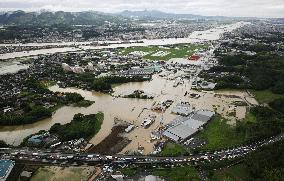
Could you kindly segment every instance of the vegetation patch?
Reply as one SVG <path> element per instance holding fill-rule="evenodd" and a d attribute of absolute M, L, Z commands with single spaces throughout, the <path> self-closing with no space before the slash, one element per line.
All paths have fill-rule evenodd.
<path fill-rule="evenodd" d="M 185 167 L 167 168 L 158 168 L 154 170 L 153 170 L 152 174 L 158 176 L 159 176 L 171 181 L 179 181 L 183 180 L 198 181 L 200 180 L 197 172 L 194 167 L 190 166 L 183 166 Z"/>
<path fill-rule="evenodd" d="M 268 103 L 280 98 L 284 98 L 284 95 L 282 94 L 276 94 L 274 93 L 270 90 L 250 90 L 253 95 L 254 95 L 256 100 L 261 104 L 266 103 Z"/>
<path fill-rule="evenodd" d="M 130 168 L 126 167 L 119 170 L 119 171 L 125 175 L 129 177 L 133 177 L 133 176 L 137 175 L 138 171 L 139 168 Z"/>
<path fill-rule="evenodd" d="M 185 148 L 180 145 L 176 144 L 177 143 L 168 142 L 164 147 L 161 153 L 160 152 L 161 156 L 176 156 L 187 155 L 188 153 L 188 152 Z"/>
<path fill-rule="evenodd" d="M 245 137 L 243 133 L 241 133 L 237 132 L 236 128 L 231 126 L 227 124 L 227 120 L 223 118 L 219 115 L 216 115 L 208 124 L 204 129 L 197 134 L 199 138 L 207 140 L 207 144 L 201 147 L 201 149 L 208 150 L 212 150 L 221 149 L 238 145 L 244 142 L 245 141 Z"/>
<path fill-rule="evenodd" d="M 80 114 L 76 114 L 71 122 L 66 124 L 62 125 L 59 123 L 54 124 L 50 129 L 50 133 L 58 135 L 61 140 L 66 141 L 74 139 L 85 138 L 83 139 L 88 139 L 92 137 L 100 130 L 104 117 L 103 113 L 99 113 L 95 114 L 86 115 Z"/>
<path fill-rule="evenodd" d="M 210 180 L 218 180 L 235 181 L 242 181 L 249 180 L 248 177 L 249 177 L 248 174 L 246 166 L 243 164 L 237 164 L 239 165 L 235 165 L 229 168 L 227 168 L 220 170 L 215 171 L 213 175 Z"/>

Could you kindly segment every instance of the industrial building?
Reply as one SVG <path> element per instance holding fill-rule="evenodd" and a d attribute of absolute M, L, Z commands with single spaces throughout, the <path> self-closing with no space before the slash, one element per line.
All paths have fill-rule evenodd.
<path fill-rule="evenodd" d="M 15 162 L 11 160 L 0 160 L 0 181 L 5 181 L 8 177 L 12 170 L 15 164 Z"/>
<path fill-rule="evenodd" d="M 187 117 L 180 116 L 174 119 L 170 125 L 168 129 L 166 129 L 163 133 L 163 135 L 172 140 L 177 142 L 179 141 L 183 141 L 189 138 L 190 136 L 199 131 L 200 128 L 204 125 L 210 120 L 211 120 L 215 113 L 211 111 L 205 110 L 199 110 Z"/>

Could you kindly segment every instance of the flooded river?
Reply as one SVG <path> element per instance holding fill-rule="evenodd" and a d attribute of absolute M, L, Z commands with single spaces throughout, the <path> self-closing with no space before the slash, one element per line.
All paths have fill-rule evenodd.
<path fill-rule="evenodd" d="M 71 47 L 57 48 L 44 49 L 21 52 L 16 52 L 12 53 L 0 54 L 0 60 L 1 60 L 30 56 L 38 55 L 43 54 L 49 54 L 58 52 L 79 51 L 79 50 L 94 49 L 116 48 L 123 47 L 139 46 L 160 45 L 176 44 L 185 43 L 194 43 L 201 42 L 218 40 L 224 32 L 229 32 L 246 24 L 249 24 L 246 22 L 239 22 L 234 24 L 226 25 L 222 26 L 204 31 L 196 31 L 192 33 L 189 37 L 185 38 L 180 38 L 158 39 L 142 39 L 143 43 L 134 43 L 134 41 L 129 41 L 132 43 L 124 43 L 117 41 L 110 41 L 98 42 L 101 43 L 110 43 L 106 46 L 95 46 L 89 45 L 93 42 L 72 42 L 50 43 L 39 43 L 17 44 L 0 44 L 0 46 L 6 46 L 10 45 L 17 46 L 41 46 L 52 45 L 65 46 L 63 45 L 70 46 L 75 46 L 80 48 Z"/>
<path fill-rule="evenodd" d="M 56 85 L 49 88 L 51 91 L 68 92 L 75 92 L 81 94 L 84 98 L 88 100 L 95 101 L 95 103 L 87 108 L 68 106 L 64 106 L 59 109 L 54 113 L 52 117 L 43 120 L 32 124 L 20 126 L 0 126 L 0 138 L 10 144 L 19 145 L 24 138 L 29 135 L 37 132 L 41 130 L 48 130 L 53 124 L 58 123 L 64 124 L 70 122 L 75 114 L 80 113 L 87 114 L 91 114 L 96 113 L 100 111 L 103 112 L 105 117 L 101 130 L 91 142 L 95 144 L 99 143 L 102 140 L 109 134 L 114 123 L 114 118 L 122 119 L 122 120 L 130 122 L 136 121 L 138 116 L 144 108 L 150 109 L 153 103 L 153 100 L 134 99 L 118 98 L 116 96 L 112 96 L 108 94 L 104 94 L 96 92 L 87 91 L 75 88 L 60 88 Z M 141 89 L 150 92 L 154 93 L 155 92 L 160 93 L 164 86 L 168 82 L 164 79 L 160 79 L 156 74 L 151 82 L 144 82 L 130 83 L 119 85 L 114 88 L 114 95 L 124 94 L 126 90 L 130 91 L 131 90 Z"/>

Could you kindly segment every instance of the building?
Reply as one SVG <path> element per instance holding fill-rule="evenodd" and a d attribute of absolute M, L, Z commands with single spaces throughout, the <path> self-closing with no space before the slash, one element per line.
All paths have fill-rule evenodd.
<path fill-rule="evenodd" d="M 76 66 L 72 67 L 73 72 L 76 73 L 83 73 L 84 71 L 84 69 L 78 65 L 74 65 Z"/>
<path fill-rule="evenodd" d="M 190 116 L 186 117 L 180 116 L 177 118 L 173 120 L 168 129 L 166 129 L 163 133 L 163 135 L 172 140 L 178 142 L 184 141 L 197 132 L 210 120 L 211 120 L 215 113 L 211 111 L 203 110 L 199 110 Z"/>
<path fill-rule="evenodd" d="M 193 55 L 188 58 L 188 59 L 192 61 L 198 61 L 200 58 L 201 57 L 197 55 Z"/>
<path fill-rule="evenodd" d="M 94 66 L 90 61 L 87 66 L 87 69 L 91 71 L 95 70 L 94 69 Z"/>
<path fill-rule="evenodd" d="M 178 103 L 172 110 L 172 114 L 173 113 L 184 116 L 189 116 L 189 115 L 192 111 L 192 106 L 187 102 L 180 102 L 182 103 Z"/>
<path fill-rule="evenodd" d="M 0 181 L 5 181 L 8 177 L 12 170 L 15 164 L 15 162 L 11 160 L 0 160 Z"/>
<path fill-rule="evenodd" d="M 31 145 L 37 146 L 41 144 L 42 142 L 43 144 L 43 136 L 41 135 L 35 135 L 31 137 L 28 139 L 28 144 Z"/>
<path fill-rule="evenodd" d="M 149 127 L 150 125 L 151 127 L 152 122 L 153 124 L 155 120 L 154 119 L 149 117 L 150 118 L 145 118 L 141 124 L 141 126 L 145 128 L 145 129 Z"/>
<path fill-rule="evenodd" d="M 69 71 L 67 72 L 72 71 L 72 68 L 66 63 L 62 63 L 62 67 L 64 71 Z"/>
<path fill-rule="evenodd" d="M 27 171 L 23 171 L 20 175 L 20 180 L 23 181 L 29 181 L 32 175 L 32 172 Z"/>

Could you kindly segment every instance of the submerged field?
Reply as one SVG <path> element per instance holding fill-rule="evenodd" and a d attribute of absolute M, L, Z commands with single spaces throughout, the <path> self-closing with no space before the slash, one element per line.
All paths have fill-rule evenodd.
<path fill-rule="evenodd" d="M 206 48 L 209 46 L 205 45 L 185 44 L 177 44 L 177 45 L 157 46 L 137 47 L 130 47 L 117 50 L 119 54 L 124 55 L 134 54 L 142 56 L 144 59 L 155 60 L 168 60 L 172 58 L 186 58 L 190 56 L 196 52 Z"/>

